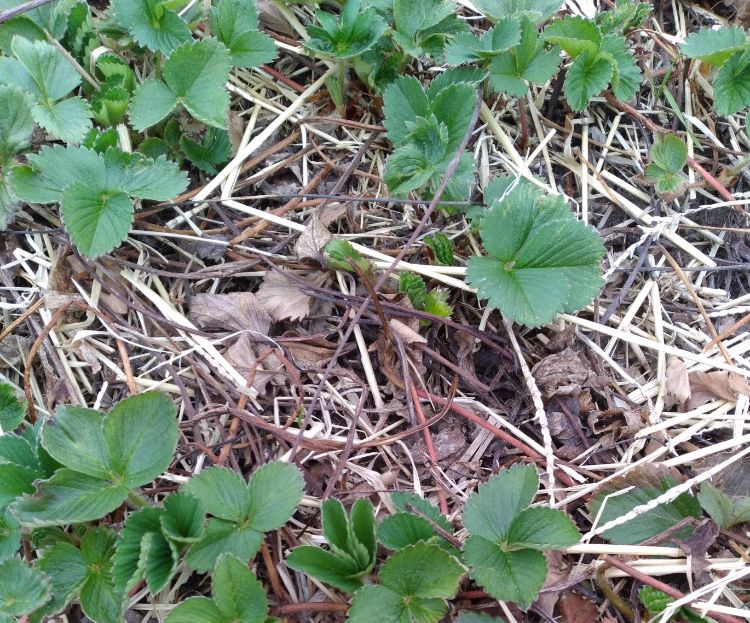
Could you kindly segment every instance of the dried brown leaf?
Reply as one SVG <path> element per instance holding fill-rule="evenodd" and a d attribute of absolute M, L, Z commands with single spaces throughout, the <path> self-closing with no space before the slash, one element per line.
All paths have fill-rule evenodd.
<path fill-rule="evenodd" d="M 592 375 L 588 365 L 577 352 L 570 348 L 567 348 L 561 352 L 552 354 L 544 358 L 533 367 L 532 373 L 542 393 L 548 398 L 555 395 L 568 395 L 580 393 L 582 387 L 588 383 Z"/>
<path fill-rule="evenodd" d="M 399 320 L 391 319 L 388 324 L 391 329 L 404 343 L 408 344 L 419 343 L 426 344 L 427 340 L 416 331 Z"/>
<path fill-rule="evenodd" d="M 560 594 L 559 603 L 559 609 L 562 623 L 589 623 L 599 620 L 599 614 L 596 604 L 579 593 L 571 589 L 567 589 Z"/>
<path fill-rule="evenodd" d="M 277 321 L 286 319 L 295 320 L 303 319 L 309 315 L 313 299 L 307 295 L 302 293 L 297 282 L 288 277 L 285 270 L 275 270 L 267 272 L 261 285 L 256 294 L 256 298 L 261 308 Z"/>
<path fill-rule="evenodd" d="M 262 307 L 254 294 L 249 292 L 237 292 L 228 294 L 196 294 L 191 298 L 189 316 L 191 321 L 200 329 L 211 330 L 250 331 L 266 336 L 270 330 L 271 318 Z"/>
<path fill-rule="evenodd" d="M 316 211 L 311 218 L 306 228 L 299 237 L 295 245 L 295 251 L 299 259 L 304 259 L 308 258 L 318 260 L 322 259 L 324 248 L 333 237 L 322 222 L 318 213 Z"/>
<path fill-rule="evenodd" d="M 740 394 L 750 395 L 750 386 L 744 378 L 736 373 L 725 371 L 717 371 L 713 372 L 692 372 L 688 374 L 692 394 L 688 404 L 688 409 L 693 409 L 709 402 L 717 398 L 735 402 Z"/>
<path fill-rule="evenodd" d="M 691 396 L 691 386 L 688 377 L 688 371 L 683 361 L 679 358 L 675 356 L 670 356 L 667 361 L 666 372 L 665 390 L 667 397 L 672 399 L 677 404 L 683 404 L 689 400 Z"/>
<path fill-rule="evenodd" d="M 287 377 L 284 371 L 281 361 L 272 353 L 264 358 L 259 364 L 258 361 L 260 350 L 266 350 L 268 346 L 255 344 L 248 334 L 244 333 L 224 352 L 224 357 L 245 379 L 249 379 L 255 370 L 251 385 L 261 395 L 267 392 L 268 383 L 271 382 L 276 385 L 281 385 L 285 383 Z"/>

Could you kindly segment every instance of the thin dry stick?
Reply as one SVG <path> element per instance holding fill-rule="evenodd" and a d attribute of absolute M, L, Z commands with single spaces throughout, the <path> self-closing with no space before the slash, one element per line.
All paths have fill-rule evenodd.
<path fill-rule="evenodd" d="M 719 336 L 711 319 L 706 312 L 704 307 L 692 283 L 679 265 L 668 251 L 662 246 L 661 250 L 667 260 L 673 268 L 685 286 L 691 296 L 706 324 L 706 325 L 714 340 L 718 340 Z M 733 365 L 734 361 L 722 342 L 718 341 L 718 347 L 728 364 Z"/>
<path fill-rule="evenodd" d="M 31 315 L 35 313 L 44 303 L 44 299 L 40 298 L 20 315 L 19 317 L 8 325 L 0 334 L 0 343 L 7 337 L 21 324 Z"/>
<path fill-rule="evenodd" d="M 420 424 L 424 424 L 426 421 L 415 386 L 411 378 L 405 379 L 409 384 L 414 406 L 416 416 Z M 423 432 L 426 450 L 429 458 L 433 465 L 437 467 L 437 457 L 429 428 L 425 428 Z M 440 510 L 444 515 L 448 515 L 449 511 L 445 494 L 442 488 L 438 486 L 437 493 Z"/>
<path fill-rule="evenodd" d="M 535 416 L 539 422 L 542 434 L 545 452 L 546 470 L 549 482 L 548 493 L 550 500 L 550 506 L 554 506 L 555 502 L 554 491 L 555 481 L 554 468 L 555 458 L 549 426 L 541 395 L 534 378 L 525 360 L 521 349 L 514 332 L 512 322 L 503 316 L 503 322 L 520 365 L 524 379 L 531 396 L 535 411 Z"/>
<path fill-rule="evenodd" d="M 726 329 L 713 339 L 703 348 L 702 353 L 706 352 L 715 345 L 721 342 L 732 335 L 737 331 L 750 323 L 750 313 L 740 320 L 736 322 Z"/>
<path fill-rule="evenodd" d="M 0 24 L 21 15 L 34 9 L 50 3 L 55 0 L 32 0 L 20 5 L 0 12 Z"/>

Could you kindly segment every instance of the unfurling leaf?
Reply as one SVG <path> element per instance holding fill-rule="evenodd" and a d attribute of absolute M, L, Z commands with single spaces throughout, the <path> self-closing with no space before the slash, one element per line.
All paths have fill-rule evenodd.
<path fill-rule="evenodd" d="M 470 257 L 467 273 L 467 282 L 478 290 L 478 294 L 510 319 L 531 326 L 540 326 L 551 321 L 556 313 L 576 311 L 591 302 L 601 289 L 602 283 L 600 263 L 605 251 L 601 240 L 595 230 L 574 218 L 561 195 L 545 197 L 531 185 L 519 185 L 494 204 L 485 214 L 480 234 L 490 257 Z"/>

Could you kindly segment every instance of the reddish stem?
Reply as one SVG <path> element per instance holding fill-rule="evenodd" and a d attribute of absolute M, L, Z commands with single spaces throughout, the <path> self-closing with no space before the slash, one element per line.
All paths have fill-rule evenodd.
<path fill-rule="evenodd" d="M 427 453 L 433 465 L 437 468 L 437 458 L 429 428 L 424 428 L 423 432 Z M 419 400 L 418 392 L 413 383 L 409 383 L 413 399 L 415 411 L 420 424 L 425 424 L 426 419 Z M 448 516 L 449 512 L 445 493 L 439 485 L 437 491 L 438 500 L 440 509 L 443 514 Z"/>

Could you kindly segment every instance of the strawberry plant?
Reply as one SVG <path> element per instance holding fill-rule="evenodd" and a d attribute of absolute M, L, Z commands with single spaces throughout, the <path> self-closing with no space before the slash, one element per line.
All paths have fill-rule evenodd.
<path fill-rule="evenodd" d="M 687 162 L 687 148 L 682 140 L 672 135 L 667 135 L 659 138 L 652 148 L 651 155 L 652 162 L 647 165 L 645 172 L 649 179 L 655 182 L 656 190 L 660 193 L 674 193 L 687 182 L 687 178 L 681 174 Z"/>
<path fill-rule="evenodd" d="M 433 315 L 444 317 L 449 317 L 452 313 L 452 309 L 447 302 L 448 293 L 445 289 L 436 288 L 429 291 L 423 278 L 419 275 L 411 273 L 401 272 L 399 282 L 399 291 L 406 293 L 413 307 L 418 310 L 426 312 Z"/>
<path fill-rule="evenodd" d="M 719 114 L 730 115 L 750 105 L 750 46 L 747 35 L 743 29 L 737 26 L 723 26 L 717 29 L 703 29 L 688 36 L 682 46 L 682 51 L 687 57 L 700 60 L 718 68 L 713 84 L 715 109 Z"/>

